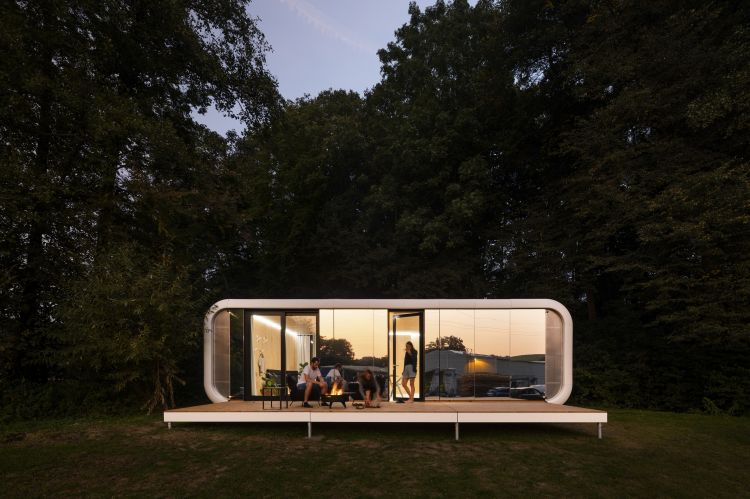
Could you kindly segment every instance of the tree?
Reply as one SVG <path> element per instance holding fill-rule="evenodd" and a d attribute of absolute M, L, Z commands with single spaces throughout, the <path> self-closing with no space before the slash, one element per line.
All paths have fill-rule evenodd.
<path fill-rule="evenodd" d="M 462 339 L 451 334 L 450 336 L 442 336 L 433 341 L 428 343 L 425 348 L 426 352 L 437 350 L 450 350 L 466 352 L 467 350 Z"/>
<path fill-rule="evenodd" d="M 351 364 L 355 357 L 355 354 L 349 341 L 345 339 L 327 339 L 321 336 L 318 345 L 318 355 L 322 365 L 335 365 L 336 363 Z"/>
<path fill-rule="evenodd" d="M 377 250 L 369 252 L 376 263 L 382 292 L 392 296 L 417 297 L 486 296 L 485 266 L 489 232 L 497 213 L 505 208 L 510 190 L 503 188 L 505 172 L 500 153 L 503 141 L 516 141 L 516 124 L 509 126 L 515 111 L 513 81 L 511 72 L 495 71 L 493 33 L 496 28 L 496 12 L 488 2 L 481 2 L 473 9 L 464 0 L 448 4 L 440 1 L 423 12 L 414 4 L 409 7 L 410 21 L 396 31 L 396 39 L 379 52 L 383 77 L 368 96 L 367 117 L 375 147 L 371 154 L 375 179 L 365 201 L 368 229 Z"/>
<path fill-rule="evenodd" d="M 11 391 L 25 382 L 45 390 L 77 373 L 60 353 L 71 337 L 89 342 L 89 337 L 74 334 L 82 325 L 63 321 L 63 308 L 85 306 L 63 300 L 77 289 L 83 279 L 98 288 L 96 271 L 113 258 L 132 267 L 121 273 L 135 272 L 139 278 L 149 275 L 143 263 L 167 261 L 203 301 L 210 293 L 205 278 L 211 275 L 226 245 L 221 236 L 227 224 L 225 141 L 192 120 L 191 112 L 212 106 L 242 118 L 253 128 L 266 120 L 276 107 L 276 83 L 265 70 L 263 54 L 267 47 L 243 1 L 130 2 L 73 0 L 64 2 L 4 2 L 0 8 L 0 81 L 5 89 L 0 96 L 0 230 L 4 235 L 0 248 L 2 322 L 11 325 L 3 331 L 0 348 L 0 383 Z M 160 385 L 173 365 L 153 358 L 150 365 L 138 364 L 151 375 L 134 377 L 134 383 Z M 133 243 L 132 259 L 118 257 L 119 248 Z M 178 362 L 187 352 L 178 349 L 163 353 Z M 141 330 L 135 327 L 122 333 L 137 338 Z M 100 390 L 106 390 L 105 380 L 90 379 Z M 112 316 L 123 310 L 104 299 L 100 305 L 112 304 Z M 184 313 L 184 303 L 164 305 Z"/>
<path fill-rule="evenodd" d="M 371 185 L 367 156 L 368 141 L 362 120 L 362 99 L 354 92 L 334 91 L 285 103 L 283 114 L 237 144 L 237 152 L 231 160 L 232 168 L 241 175 L 236 189 L 242 194 L 240 215 L 244 223 L 238 229 L 236 237 L 247 249 L 231 262 L 226 271 L 227 280 L 237 279 L 237 286 L 253 286 L 246 292 L 285 296 L 366 296 L 376 276 L 374 267 L 366 261 L 372 240 L 362 223 L 363 199 Z M 248 265 L 248 258 L 253 258 L 253 265 Z"/>
<path fill-rule="evenodd" d="M 663 396 L 655 377 L 670 381 L 671 397 L 663 403 L 670 408 L 699 407 L 704 398 L 731 412 L 747 411 L 748 376 L 740 358 L 748 353 L 748 311 L 732 305 L 750 298 L 747 223 L 748 176 L 747 91 L 750 60 L 746 30 L 750 21 L 750 10 L 731 1 L 716 4 L 630 1 L 604 5 L 584 2 L 514 2 L 505 3 L 507 36 L 536 41 L 515 46 L 514 55 L 526 92 L 543 104 L 548 144 L 544 187 L 527 206 L 536 215 L 520 221 L 518 228 L 526 236 L 520 254 L 512 256 L 519 277 L 533 283 L 567 281 L 571 303 L 585 305 L 590 321 L 607 321 L 609 331 L 623 331 L 615 343 L 603 338 L 598 325 L 578 322 L 579 339 L 629 353 L 622 357 L 622 370 L 641 384 L 630 403 L 645 405 Z"/>

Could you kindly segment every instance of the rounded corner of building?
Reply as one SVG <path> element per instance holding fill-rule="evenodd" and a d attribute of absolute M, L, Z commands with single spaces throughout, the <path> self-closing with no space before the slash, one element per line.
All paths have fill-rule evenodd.
<path fill-rule="evenodd" d="M 205 314 L 205 318 L 208 319 L 214 316 L 220 311 L 224 309 L 229 308 L 229 304 L 231 300 L 227 299 L 222 299 L 212 304 L 208 309 Z"/>
<path fill-rule="evenodd" d="M 569 398 L 572 392 L 573 382 L 573 321 L 572 316 L 567 308 L 560 302 L 547 298 L 545 307 L 559 315 L 563 323 L 562 334 L 563 348 L 562 346 L 563 353 L 562 382 L 559 391 L 552 397 L 546 400 L 549 403 L 563 405 Z"/>
<path fill-rule="evenodd" d="M 567 307 L 560 302 L 556 300 L 550 299 L 545 299 L 546 304 L 545 307 L 556 312 L 560 314 L 565 322 L 572 325 L 572 317 Z"/>
<path fill-rule="evenodd" d="M 207 396 L 212 403 L 217 403 L 228 402 L 229 399 L 221 395 L 213 384 L 213 380 L 209 378 L 204 378 L 204 390 Z"/>
<path fill-rule="evenodd" d="M 545 400 L 547 403 L 559 405 L 564 405 L 570 397 L 572 390 L 572 379 L 570 383 L 565 383 L 558 393 L 555 396 Z"/>
<path fill-rule="evenodd" d="M 229 300 L 224 299 L 216 302 L 207 311 L 204 318 L 204 336 L 203 340 L 204 348 L 204 391 L 212 403 L 228 402 L 228 398 L 222 396 L 214 384 L 214 378 L 213 374 L 214 370 L 213 341 L 213 327 L 214 319 L 219 312 L 228 308 Z"/>

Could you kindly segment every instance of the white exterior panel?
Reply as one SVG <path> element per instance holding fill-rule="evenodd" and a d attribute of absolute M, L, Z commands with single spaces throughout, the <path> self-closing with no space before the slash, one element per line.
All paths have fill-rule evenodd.
<path fill-rule="evenodd" d="M 583 413 L 579 412 L 521 413 L 499 412 L 480 412 L 476 413 L 457 413 L 458 423 L 607 423 L 607 412 L 589 412 Z"/>
<path fill-rule="evenodd" d="M 457 422 L 457 414 L 454 412 L 383 412 L 376 409 L 365 409 L 355 412 L 318 411 L 310 412 L 310 421 L 318 423 L 333 423 L 337 422 L 360 423 L 368 422 L 375 423 L 453 423 Z"/>
<path fill-rule="evenodd" d="M 263 411 L 265 412 L 218 411 L 204 412 L 170 411 L 164 412 L 164 422 L 205 422 L 209 423 L 218 422 L 310 422 L 310 413 L 306 412 L 281 411 L 277 410 L 271 411 Z"/>

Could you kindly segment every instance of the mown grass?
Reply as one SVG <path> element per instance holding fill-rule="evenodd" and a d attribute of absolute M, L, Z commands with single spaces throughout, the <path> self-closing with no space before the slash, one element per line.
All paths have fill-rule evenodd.
<path fill-rule="evenodd" d="M 141 417 L 33 422 L 9 425 L 0 431 L 0 480 L 3 497 L 54 496 L 145 496 L 154 497 L 203 496 L 288 497 L 292 496 L 453 497 L 492 496 L 604 496 L 735 497 L 747 495 L 746 475 L 750 461 L 750 419 L 684 414 L 620 410 L 611 411 L 603 441 L 596 438 L 594 425 L 462 425 L 460 442 L 454 442 L 452 425 L 313 425 L 314 439 L 307 439 L 304 424 L 179 424 L 168 430 L 158 417 Z"/>

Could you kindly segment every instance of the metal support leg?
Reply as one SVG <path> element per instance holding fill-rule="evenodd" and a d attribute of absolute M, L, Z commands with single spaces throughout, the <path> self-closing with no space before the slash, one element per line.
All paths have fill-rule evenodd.
<path fill-rule="evenodd" d="M 308 422 L 308 434 L 307 438 L 311 438 L 312 436 L 312 426 L 311 422 Z"/>
<path fill-rule="evenodd" d="M 455 440 L 458 441 L 459 441 L 459 424 L 457 421 L 455 424 Z"/>
<path fill-rule="evenodd" d="M 602 423 L 598 423 L 598 439 L 602 439 Z"/>
<path fill-rule="evenodd" d="M 167 422 L 168 429 L 172 430 L 171 429 L 172 427 L 171 422 Z"/>

